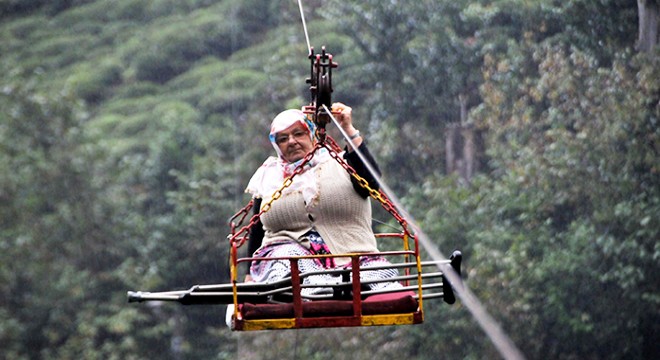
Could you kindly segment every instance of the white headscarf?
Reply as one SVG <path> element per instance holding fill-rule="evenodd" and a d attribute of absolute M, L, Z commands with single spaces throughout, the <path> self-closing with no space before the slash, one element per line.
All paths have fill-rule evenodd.
<path fill-rule="evenodd" d="M 257 198 L 261 198 L 267 201 L 271 198 L 274 192 L 281 188 L 286 179 L 304 159 L 291 163 L 285 160 L 276 140 L 277 133 L 287 129 L 297 123 L 301 123 L 309 132 L 310 139 L 314 142 L 314 136 L 315 126 L 301 110 L 291 109 L 281 112 L 272 120 L 269 139 L 279 157 L 269 157 L 257 170 L 249 182 L 246 191 Z M 316 165 L 332 159 L 325 148 L 318 150 L 309 162 L 305 164 L 304 172 L 296 175 L 292 184 L 284 190 L 283 194 L 292 191 L 301 191 L 307 204 L 312 204 L 314 198 L 318 193 L 318 181 L 315 175 Z"/>

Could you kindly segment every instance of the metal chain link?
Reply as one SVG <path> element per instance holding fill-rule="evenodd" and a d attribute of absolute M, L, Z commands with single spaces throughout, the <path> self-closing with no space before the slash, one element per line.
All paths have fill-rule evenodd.
<path fill-rule="evenodd" d="M 251 199 L 245 207 L 244 207 L 231 217 L 229 221 L 230 225 L 230 233 L 233 234 L 235 233 L 235 227 L 240 226 L 249 212 L 254 203 L 254 199 Z M 235 221 L 238 217 L 239 219 L 237 222 Z"/>
<path fill-rule="evenodd" d="M 383 208 L 391 214 L 399 223 L 402 227 L 405 234 L 410 236 L 411 235 L 407 226 L 407 222 L 399 213 L 393 204 L 386 195 L 382 191 L 371 188 L 367 180 L 361 177 L 344 159 L 340 157 L 338 153 L 329 148 L 328 148 L 330 155 L 364 188 L 369 191 L 370 197 L 379 202 Z M 332 137 L 328 137 L 328 140 L 334 148 L 339 148 L 338 146 Z"/>

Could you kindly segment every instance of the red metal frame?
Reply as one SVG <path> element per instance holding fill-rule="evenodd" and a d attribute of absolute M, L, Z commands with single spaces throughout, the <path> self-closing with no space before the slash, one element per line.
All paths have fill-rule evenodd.
<path fill-rule="evenodd" d="M 345 327 L 383 325 L 418 324 L 424 321 L 421 270 L 417 236 L 413 236 L 413 249 L 409 249 L 408 236 L 404 233 L 385 233 L 376 235 L 377 238 L 389 238 L 394 237 L 402 239 L 404 250 L 396 251 L 386 251 L 374 253 L 319 255 L 298 256 L 289 258 L 285 257 L 255 257 L 237 258 L 237 247 L 241 245 L 232 241 L 231 259 L 232 277 L 234 296 L 234 308 L 233 329 L 241 331 L 252 330 L 302 328 Z M 394 256 L 402 256 L 406 262 L 413 255 L 417 264 L 418 281 L 419 286 L 416 292 L 418 306 L 416 311 L 407 313 L 368 315 L 363 314 L 363 303 L 359 271 L 360 267 L 359 262 L 360 257 L 370 255 L 387 257 Z M 237 270 L 239 263 L 256 261 L 290 260 L 292 271 L 291 275 L 293 300 L 293 318 L 271 319 L 249 320 L 243 319 L 237 299 Z M 351 257 L 352 287 L 352 315 L 313 317 L 306 317 L 304 311 L 304 301 L 301 295 L 301 279 L 297 263 L 299 259 L 310 258 L 324 258 L 327 257 Z M 410 281 L 406 280 L 404 285 L 408 285 Z M 409 274 L 408 268 L 405 275 Z"/>

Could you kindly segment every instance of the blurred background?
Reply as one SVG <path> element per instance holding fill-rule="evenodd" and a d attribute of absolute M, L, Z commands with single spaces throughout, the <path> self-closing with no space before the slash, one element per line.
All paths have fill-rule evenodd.
<path fill-rule="evenodd" d="M 309 103 L 307 47 L 296 0 L 0 0 L 0 352 L 3 359 L 256 359 L 267 358 L 492 359 L 500 356 L 460 301 L 451 307 L 439 301 L 425 302 L 426 322 L 413 326 L 233 333 L 224 325 L 225 306 L 184 306 L 174 303 L 127 304 L 126 290 L 166 291 L 228 281 L 228 218 L 250 200 L 243 191 L 251 174 L 272 151 L 267 136 L 270 120 L 281 110 Z M 528 359 L 650 359 L 660 353 L 660 155 L 658 40 L 659 3 L 655 0 L 418 0 L 303 0 L 311 46 L 326 46 L 340 66 L 333 72 L 334 99 L 353 106 L 355 125 L 365 136 L 387 182 L 444 254 L 459 248 L 464 253 L 463 279 Z M 376 209 L 376 228 L 397 223 Z"/>

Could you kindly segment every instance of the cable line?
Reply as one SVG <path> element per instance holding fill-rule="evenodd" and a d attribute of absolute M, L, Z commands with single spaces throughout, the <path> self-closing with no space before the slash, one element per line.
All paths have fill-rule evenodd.
<path fill-rule="evenodd" d="M 302 23 L 305 37 L 308 51 L 309 54 L 311 54 L 311 47 L 309 38 L 305 19 L 303 10 L 302 1 L 303 0 L 298 0 L 298 2 Z"/>
<path fill-rule="evenodd" d="M 444 273 L 455 292 L 462 302 L 468 309 L 487 335 L 491 340 L 504 359 L 511 360 L 520 360 L 525 358 L 522 353 L 502 329 L 495 319 L 491 317 L 477 298 L 467 287 L 463 286 L 460 277 L 452 267 L 447 264 L 437 264 L 438 268 Z M 430 240 L 417 224 L 413 217 L 407 212 L 393 192 L 381 178 L 363 154 L 346 133 L 326 105 L 322 105 L 324 110 L 339 130 L 344 139 L 348 142 L 365 166 L 378 183 L 381 189 L 416 233 L 422 246 L 433 260 L 436 261 L 447 259 L 440 251 Z"/>

